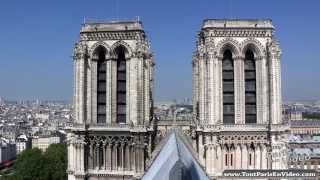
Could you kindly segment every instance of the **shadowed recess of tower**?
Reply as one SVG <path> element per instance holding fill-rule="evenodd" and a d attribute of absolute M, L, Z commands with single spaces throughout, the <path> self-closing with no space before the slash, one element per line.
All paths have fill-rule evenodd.
<path fill-rule="evenodd" d="M 150 167 L 146 172 L 142 179 L 143 180 L 203 180 L 209 180 L 209 179 L 205 172 L 193 155 L 190 148 L 186 143 L 189 143 L 183 139 L 182 134 L 181 136 L 177 130 L 173 130 L 164 141 L 166 141 L 157 156 L 154 160 Z"/>

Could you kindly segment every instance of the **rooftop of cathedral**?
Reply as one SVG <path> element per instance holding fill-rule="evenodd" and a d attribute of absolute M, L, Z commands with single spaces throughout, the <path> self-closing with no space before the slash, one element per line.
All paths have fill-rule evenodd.
<path fill-rule="evenodd" d="M 213 28 L 257 28 L 270 29 L 274 29 L 274 27 L 272 24 L 272 20 L 270 19 L 205 19 L 203 22 L 203 24 L 202 29 Z"/>
<path fill-rule="evenodd" d="M 120 31 L 143 31 L 143 27 L 142 23 L 139 19 L 125 20 L 105 20 L 89 19 L 85 19 L 84 23 L 83 23 L 81 28 L 81 32 L 106 32 L 111 31 L 109 32 Z"/>

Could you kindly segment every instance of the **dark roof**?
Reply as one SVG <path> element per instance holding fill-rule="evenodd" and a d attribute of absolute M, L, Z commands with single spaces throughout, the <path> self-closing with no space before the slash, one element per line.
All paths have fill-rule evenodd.
<path fill-rule="evenodd" d="M 289 123 L 291 123 L 291 127 L 307 127 L 305 126 L 310 127 L 319 127 L 320 129 L 320 120 L 316 119 L 313 119 L 309 120 L 293 120 Z"/>

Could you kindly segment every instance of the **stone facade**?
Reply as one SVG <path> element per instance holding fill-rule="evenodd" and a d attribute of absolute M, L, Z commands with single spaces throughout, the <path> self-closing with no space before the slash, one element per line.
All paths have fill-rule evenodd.
<path fill-rule="evenodd" d="M 142 26 L 142 23 L 138 21 L 130 21 L 126 22 L 108 22 L 104 23 L 94 22 L 87 23 L 82 26 L 80 33 L 80 39 L 76 44 L 74 51 L 74 83 L 74 113 L 75 121 L 71 132 L 68 136 L 68 180 L 93 179 L 133 179 L 141 177 L 144 171 L 145 163 L 149 157 L 151 149 L 151 141 L 153 129 L 151 124 L 152 116 L 152 102 L 154 61 L 147 38 Z"/>
<path fill-rule="evenodd" d="M 197 124 L 196 137 L 197 144 L 196 147 L 200 161 L 210 176 L 215 177 L 221 175 L 222 171 L 226 169 L 282 169 L 287 168 L 286 157 L 283 156 L 283 152 L 286 152 L 287 144 L 287 133 L 288 127 L 287 123 L 282 121 L 281 112 L 281 80 L 280 59 L 281 51 L 278 43 L 273 35 L 274 29 L 271 20 L 223 20 L 209 19 L 204 21 L 202 28 L 198 36 L 197 47 L 196 51 L 193 56 L 193 84 L 194 118 Z M 247 92 L 250 87 L 246 85 L 247 81 L 247 52 L 252 54 L 254 62 L 253 79 L 254 84 L 252 89 L 254 98 L 253 105 L 247 105 L 246 101 L 251 96 Z M 224 66 L 226 57 L 226 50 L 232 54 L 232 69 L 225 70 Z M 246 111 L 252 111 L 253 123 L 248 123 Z M 230 111 L 232 118 L 230 122 L 225 122 L 226 114 L 224 111 Z M 231 93 L 225 93 L 227 86 L 231 82 Z M 224 77 L 228 72 L 232 73 L 231 81 Z M 228 108 L 227 97 L 232 97 L 231 103 L 231 108 Z"/>
<path fill-rule="evenodd" d="M 119 22 L 87 23 L 82 26 L 80 34 L 80 39 L 76 44 L 74 51 L 74 88 L 74 125 L 68 136 L 68 180 L 99 179 L 141 179 L 151 166 L 158 155 L 166 137 L 170 132 L 178 130 L 192 145 L 195 151 L 195 157 L 191 158 L 197 161 L 210 178 L 215 179 L 220 177 L 224 169 L 287 169 L 287 135 L 289 127 L 286 121 L 281 120 L 281 83 L 280 60 L 281 51 L 279 45 L 274 36 L 274 28 L 270 20 L 218 20 L 210 19 L 205 21 L 198 36 L 197 47 L 192 59 L 193 77 L 193 92 L 194 114 L 192 120 L 166 122 L 162 121 L 156 122 L 153 117 L 152 104 L 154 61 L 149 44 L 141 23 L 137 21 Z"/>

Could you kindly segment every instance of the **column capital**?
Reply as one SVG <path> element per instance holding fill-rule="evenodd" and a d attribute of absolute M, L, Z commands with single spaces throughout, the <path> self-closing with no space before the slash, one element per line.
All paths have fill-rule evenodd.
<path fill-rule="evenodd" d="M 117 58 L 114 56 L 110 56 L 106 58 L 106 61 L 117 61 Z"/>
<path fill-rule="evenodd" d="M 232 58 L 235 60 L 244 60 L 246 58 L 243 56 L 239 55 Z"/>
<path fill-rule="evenodd" d="M 260 60 L 266 59 L 266 56 L 258 56 L 255 58 L 257 61 Z"/>
<path fill-rule="evenodd" d="M 223 59 L 223 56 L 216 55 L 215 58 L 219 60 L 220 61 L 224 60 Z"/>
<path fill-rule="evenodd" d="M 97 58 L 91 58 L 91 61 L 97 62 L 99 59 Z"/>
<path fill-rule="evenodd" d="M 84 59 L 90 57 L 86 54 L 82 53 L 78 53 L 74 55 L 73 54 L 73 58 L 75 61 Z"/>

